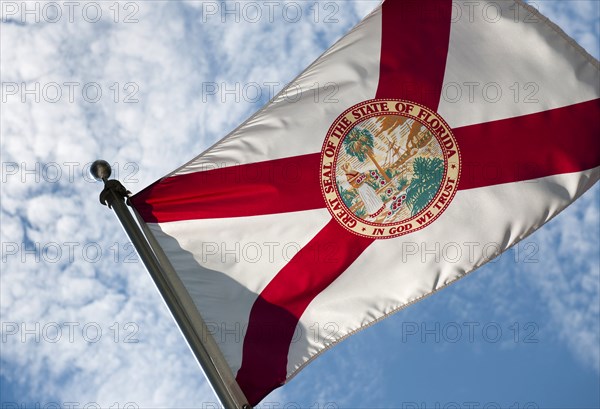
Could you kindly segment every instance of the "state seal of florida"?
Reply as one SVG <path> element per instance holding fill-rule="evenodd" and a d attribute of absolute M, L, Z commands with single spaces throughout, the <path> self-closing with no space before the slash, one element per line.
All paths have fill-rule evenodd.
<path fill-rule="evenodd" d="M 460 151 L 451 129 L 439 114 L 424 106 L 409 101 L 393 99 L 376 99 L 362 102 L 343 112 L 332 124 L 325 139 L 321 153 L 320 172 L 321 189 L 329 212 L 344 228 L 355 234 L 375 239 L 391 238 L 407 234 L 423 228 L 435 221 L 447 208 L 454 197 L 459 182 L 461 166 Z"/>

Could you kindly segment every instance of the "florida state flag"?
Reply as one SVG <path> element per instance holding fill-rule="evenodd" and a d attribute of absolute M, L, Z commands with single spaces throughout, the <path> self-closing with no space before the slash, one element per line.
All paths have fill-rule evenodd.
<path fill-rule="evenodd" d="M 244 393 L 253 405 L 292 377 L 321 352 L 351 334 L 458 280 L 539 228 L 597 182 L 600 172 L 600 137 L 599 63 L 556 26 L 520 1 L 481 2 L 491 13 L 469 15 L 467 5 L 449 0 L 387 1 L 319 58 L 279 95 L 219 143 L 131 198 L 134 207 L 205 321 Z M 422 257 L 422 249 L 440 249 L 454 246 L 453 258 Z M 315 83 L 327 97 L 315 101 Z M 310 330 L 329 323 L 329 330 Z"/>

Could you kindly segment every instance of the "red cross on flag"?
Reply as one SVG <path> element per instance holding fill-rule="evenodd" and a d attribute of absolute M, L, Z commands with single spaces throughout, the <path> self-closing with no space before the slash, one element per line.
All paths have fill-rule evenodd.
<path fill-rule="evenodd" d="M 250 403 L 255 404 L 294 375 L 320 353 L 347 336 L 460 279 L 536 230 L 590 188 L 600 176 L 600 138 L 599 63 L 552 23 L 519 1 L 488 2 L 498 18 L 469 18 L 461 1 L 387 1 L 320 57 L 271 102 L 210 149 L 132 197 L 133 206 L 191 298 Z M 455 245 L 457 254 L 451 261 L 422 256 L 421 251 Z M 334 322 L 336 335 L 317 334 L 309 328 Z M 335 86 L 335 96 L 316 101 L 311 90 L 317 83 L 324 95 Z"/>

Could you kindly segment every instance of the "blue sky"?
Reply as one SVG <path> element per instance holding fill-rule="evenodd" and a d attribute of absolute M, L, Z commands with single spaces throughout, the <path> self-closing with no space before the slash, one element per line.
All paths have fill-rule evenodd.
<path fill-rule="evenodd" d="M 135 192 L 201 152 L 248 117 L 379 3 L 375 1 L 295 2 L 260 8 L 260 18 L 246 3 L 229 2 L 226 16 L 220 2 L 175 1 L 82 3 L 71 10 L 66 3 L 28 2 L 27 15 L 21 2 L 3 1 L 0 27 L 2 198 L 0 305 L 2 339 L 0 343 L 0 401 L 3 407 L 50 407 L 54 404 L 78 407 L 209 407 L 216 401 L 141 264 L 137 262 L 114 216 L 96 201 L 101 186 L 88 179 L 88 164 L 99 156 L 112 162 L 119 178 Z M 294 380 L 265 399 L 263 407 L 360 408 L 386 407 L 423 408 L 600 408 L 600 190 L 598 184 L 573 205 L 519 245 L 455 285 L 342 342 L 303 370 Z M 532 2 L 598 59 L 600 52 L 600 3 L 596 1 L 542 1 Z"/>

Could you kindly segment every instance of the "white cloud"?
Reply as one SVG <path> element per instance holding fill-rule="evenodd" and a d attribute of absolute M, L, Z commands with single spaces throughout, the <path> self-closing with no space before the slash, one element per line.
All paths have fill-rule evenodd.
<path fill-rule="evenodd" d="M 583 48 L 596 58 L 600 57 L 600 44 L 598 40 L 600 33 L 600 26 L 598 22 L 600 15 L 600 3 L 596 0 L 571 0 L 566 2 L 558 0 L 545 0 L 541 1 L 529 0 L 527 2 L 536 8 L 544 15 L 549 18 L 560 27 L 569 35 L 575 39 Z"/>
<path fill-rule="evenodd" d="M 600 372 L 600 326 L 598 322 L 600 299 L 600 253 L 597 246 L 600 241 L 600 213 L 599 209 L 600 189 L 596 186 L 555 220 L 536 233 L 535 238 L 540 248 L 540 264 L 525 265 L 527 276 L 531 285 L 539 291 L 540 297 L 549 310 L 558 334 L 567 344 L 582 364 L 593 368 L 596 372 Z"/>

